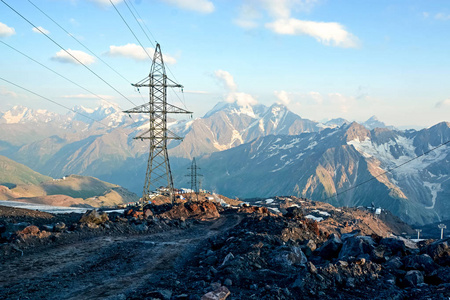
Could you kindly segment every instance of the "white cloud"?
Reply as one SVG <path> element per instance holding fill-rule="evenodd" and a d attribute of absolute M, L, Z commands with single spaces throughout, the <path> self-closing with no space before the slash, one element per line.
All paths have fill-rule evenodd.
<path fill-rule="evenodd" d="M 109 50 L 106 54 L 110 56 L 117 57 L 126 57 L 134 59 L 140 61 L 149 59 L 148 55 L 153 56 L 155 50 L 152 48 L 146 48 L 146 53 L 141 46 L 134 44 L 130 44 L 122 45 L 124 46 L 119 46 L 111 45 Z M 163 54 L 163 59 L 165 63 L 170 64 L 175 64 L 176 62 L 175 58 L 171 56 Z"/>
<path fill-rule="evenodd" d="M 266 24 L 266 27 L 276 33 L 286 35 L 308 35 L 313 37 L 318 41 L 325 45 L 329 45 L 347 48 L 353 48 L 358 46 L 359 42 L 357 38 L 352 34 L 346 31 L 344 27 L 340 24 L 335 22 L 323 22 L 305 21 L 292 18 L 287 19 L 279 19 L 274 22 Z"/>
<path fill-rule="evenodd" d="M 67 49 L 66 51 L 62 50 L 61 50 L 55 54 L 56 55 L 51 58 L 54 60 L 63 63 L 67 63 L 78 64 L 82 63 L 85 65 L 89 65 L 95 62 L 95 61 L 94 57 L 82 51 L 76 50 Z M 71 56 L 77 57 L 76 58 L 81 62 L 79 62 Z M 71 55 L 67 54 L 70 53 Z"/>
<path fill-rule="evenodd" d="M 318 2 L 317 0 L 260 0 L 260 2 L 266 11 L 272 16 L 276 18 L 289 18 L 291 14 L 292 10 L 308 10 Z"/>
<path fill-rule="evenodd" d="M 228 72 L 223 70 L 218 70 L 214 72 L 214 74 L 218 80 L 219 79 L 224 87 L 228 92 L 227 96 L 225 97 L 225 101 L 231 103 L 237 103 L 239 106 L 244 107 L 251 106 L 257 104 L 257 100 L 251 95 L 246 93 L 241 92 L 237 92 L 237 86 L 232 75 Z"/>
<path fill-rule="evenodd" d="M 274 93 L 278 100 L 277 102 L 281 104 L 283 104 L 287 106 L 291 101 L 290 95 L 285 91 L 281 90 L 283 91 L 275 91 Z"/>
<path fill-rule="evenodd" d="M 345 96 L 339 93 L 331 93 L 327 95 L 330 99 L 331 103 L 336 105 L 339 107 L 339 111 L 344 114 L 348 113 L 352 107 L 356 106 L 356 102 L 354 98 Z"/>
<path fill-rule="evenodd" d="M 212 13 L 215 9 L 214 5 L 211 1 L 205 0 L 161 0 L 171 5 L 173 5 L 177 7 L 182 9 L 194 11 L 202 13 Z"/>
<path fill-rule="evenodd" d="M 447 99 L 440 101 L 435 104 L 435 108 L 448 107 L 446 106 L 450 107 L 450 98 L 447 98 Z"/>
<path fill-rule="evenodd" d="M 310 93 L 309 91 L 309 96 L 318 104 L 322 104 L 323 102 L 323 96 L 318 92 L 311 91 Z"/>
<path fill-rule="evenodd" d="M 209 92 L 205 91 L 197 91 L 189 90 L 185 90 L 182 92 L 189 94 L 210 94 Z"/>
<path fill-rule="evenodd" d="M 292 11 L 309 11 L 320 0 L 245 0 L 239 9 L 239 17 L 233 21 L 238 26 L 248 29 L 251 28 L 255 28 L 259 26 L 258 20 L 262 18 L 264 13 L 275 19 L 285 19 L 291 16 Z"/>
<path fill-rule="evenodd" d="M 215 77 L 222 81 L 222 83 L 227 90 L 231 91 L 235 91 L 237 90 L 237 86 L 232 75 L 229 72 L 221 70 L 214 71 Z"/>
<path fill-rule="evenodd" d="M 445 20 L 450 20 L 450 14 L 438 13 L 434 16 L 435 19 L 440 20 L 447 21 Z"/>
<path fill-rule="evenodd" d="M 50 32 L 42 27 L 40 26 L 32 28 L 32 30 L 33 32 L 42 34 L 43 33 L 48 35 Z"/>
<path fill-rule="evenodd" d="M 256 21 L 262 17 L 262 15 L 254 5 L 250 5 L 249 3 L 245 3 L 239 7 L 239 16 L 234 21 L 234 23 L 240 27 L 247 29 L 257 28 L 260 24 Z"/>
<path fill-rule="evenodd" d="M 6 87 L 0 86 L 0 95 L 9 97 L 16 98 L 18 97 L 18 94 L 14 92 L 7 89 Z"/>
<path fill-rule="evenodd" d="M 100 98 L 109 100 L 114 99 L 114 97 L 109 95 L 97 95 L 97 96 L 90 94 L 78 94 L 74 95 L 63 95 L 62 98 L 77 99 L 98 99 L 100 96 Z"/>
<path fill-rule="evenodd" d="M 0 22 L 0 37 L 7 37 L 15 34 L 15 29 L 6 25 L 6 24 Z"/>
<path fill-rule="evenodd" d="M 251 95 L 246 93 L 240 92 L 231 92 L 227 95 L 226 100 L 226 102 L 232 103 L 236 102 L 239 106 L 244 107 L 251 106 L 257 104 L 257 100 Z"/>

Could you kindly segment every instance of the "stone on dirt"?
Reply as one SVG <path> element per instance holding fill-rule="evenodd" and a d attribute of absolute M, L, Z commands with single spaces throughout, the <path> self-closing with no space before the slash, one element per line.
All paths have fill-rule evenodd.
<path fill-rule="evenodd" d="M 220 217 L 220 215 L 215 204 L 209 201 L 202 201 L 204 202 L 199 202 L 185 203 L 173 206 L 171 209 L 161 214 L 160 213 L 160 217 L 170 219 L 181 219 L 185 220 L 188 219 L 207 220 L 216 219 Z"/>
<path fill-rule="evenodd" d="M 108 216 L 106 212 L 101 213 L 101 214 L 96 210 L 89 210 L 80 218 L 79 223 L 84 223 L 88 225 L 88 227 L 95 228 L 99 225 L 109 221 L 109 220 Z"/>
<path fill-rule="evenodd" d="M 335 234 L 331 234 L 329 238 L 320 248 L 316 250 L 318 252 L 319 256 L 325 259 L 330 260 L 333 258 L 337 258 L 341 249 L 343 244 L 340 238 Z"/>
<path fill-rule="evenodd" d="M 201 297 L 201 300 L 225 300 L 230 294 L 230 293 L 229 289 L 225 286 L 221 286 L 221 287 L 211 292 L 206 293 L 206 294 Z"/>

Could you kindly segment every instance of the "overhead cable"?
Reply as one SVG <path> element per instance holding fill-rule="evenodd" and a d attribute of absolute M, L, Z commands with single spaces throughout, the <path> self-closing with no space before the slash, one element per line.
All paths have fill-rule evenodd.
<path fill-rule="evenodd" d="M 342 191 L 338 192 L 332 196 L 329 197 L 322 200 L 321 201 L 323 202 L 333 198 L 337 197 L 342 194 L 346 193 L 363 185 L 377 178 L 393 171 L 407 164 L 408 164 L 417 159 L 450 143 L 450 139 L 449 141 L 444 142 L 433 148 L 407 161 L 400 164 L 381 173 L 375 176 L 356 185 Z"/>
<path fill-rule="evenodd" d="M 36 63 L 50 71 L 64 79 L 84 90 L 96 97 L 110 104 L 115 105 L 107 100 L 91 91 L 77 83 L 63 75 L 52 69 L 43 64 L 24 53 L 12 46 L 0 40 L 0 44 L 1 43 L 8 47 L 17 52 Z M 123 110 L 120 106 L 118 107 L 122 110 Z"/>
<path fill-rule="evenodd" d="M 127 79 L 116 70 L 110 65 L 92 51 L 84 44 L 72 34 L 70 33 L 57 22 L 46 13 L 30 0 L 27 1 L 31 4 L 55 24 L 68 35 L 77 42 L 83 47 L 90 53 L 103 63 L 119 76 L 124 79 L 127 83 L 131 82 Z"/>
<path fill-rule="evenodd" d="M 57 102 L 51 99 L 41 95 L 28 89 L 1 77 L 0 76 L 0 80 L 2 80 L 16 87 L 26 91 L 39 97 L 55 104 L 66 109 L 82 116 L 93 121 L 102 125 L 106 127 L 112 127 L 110 126 L 105 124 L 86 115 L 76 111 L 75 110 Z"/>
<path fill-rule="evenodd" d="M 41 33 L 70 56 L 75 60 L 82 65 L 93 74 L 102 81 L 114 90 L 119 94 L 125 99 L 131 103 L 131 104 L 136 105 L 129 99 L 109 83 L 95 72 L 77 58 L 75 56 L 65 49 L 58 43 L 47 34 L 44 32 L 16 10 L 3 0 L 0 0 L 3 3 L 28 23 L 35 28 Z"/>
<path fill-rule="evenodd" d="M 126 25 L 130 31 L 136 39 L 146 54 L 149 58 L 151 61 L 152 59 L 152 58 L 147 51 L 139 39 L 129 25 L 124 18 L 115 5 L 112 0 L 109 0 L 111 4 L 114 8 L 123 21 Z"/>

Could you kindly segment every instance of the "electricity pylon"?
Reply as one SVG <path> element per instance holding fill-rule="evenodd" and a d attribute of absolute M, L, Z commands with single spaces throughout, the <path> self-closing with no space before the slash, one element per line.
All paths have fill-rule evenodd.
<path fill-rule="evenodd" d="M 134 113 L 149 113 L 149 129 L 134 138 L 142 140 L 146 139 L 150 139 L 150 147 L 145 182 L 143 190 L 143 195 L 141 199 L 141 207 L 149 201 L 153 192 L 159 189 L 166 189 L 173 205 L 174 200 L 173 185 L 173 180 L 169 162 L 167 147 L 168 140 L 181 140 L 182 138 L 171 132 L 167 127 L 167 113 L 178 113 L 193 114 L 191 112 L 167 103 L 167 87 L 176 88 L 183 88 L 183 86 L 176 83 L 167 77 L 159 43 L 156 47 L 149 76 L 137 83 L 132 85 L 137 88 L 144 87 L 149 87 L 149 102 L 124 112 L 129 114 Z"/>
<path fill-rule="evenodd" d="M 187 169 L 190 170 L 190 174 L 188 175 L 186 175 L 190 177 L 190 182 L 192 193 L 193 191 L 196 195 L 197 201 L 198 201 L 199 188 L 199 184 L 196 178 L 204 175 L 198 174 L 197 170 L 201 169 L 197 166 L 195 158 L 195 156 L 192 161 L 192 165 Z"/>
<path fill-rule="evenodd" d="M 445 224 L 440 224 L 439 223 L 438 228 L 441 229 L 441 237 L 439 238 L 443 239 L 443 233 L 444 229 L 446 229 L 447 228 Z"/>

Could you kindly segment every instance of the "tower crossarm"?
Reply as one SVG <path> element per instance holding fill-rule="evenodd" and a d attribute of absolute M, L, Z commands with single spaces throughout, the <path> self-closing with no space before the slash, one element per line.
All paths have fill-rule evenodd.
<path fill-rule="evenodd" d="M 139 135 L 138 135 L 132 139 L 144 140 L 142 139 L 154 139 L 154 137 L 152 137 L 148 134 L 153 131 L 151 130 L 153 129 L 147 129 L 146 131 Z M 167 131 L 167 137 L 165 137 L 165 139 L 174 140 L 183 140 L 183 137 L 181 137 L 169 130 L 165 130 Z"/>
<path fill-rule="evenodd" d="M 155 84 L 150 83 L 150 77 L 147 77 L 142 80 L 139 82 L 131 85 L 138 88 L 141 87 L 152 87 L 159 86 L 175 88 L 179 88 L 183 89 L 185 87 L 184 86 L 175 82 L 166 76 L 165 78 L 167 83 L 168 80 L 170 82 L 168 83 L 163 84 L 162 82 L 158 81 L 157 84 L 153 83 Z"/>
<path fill-rule="evenodd" d="M 171 104 L 167 103 L 166 104 L 166 108 L 165 112 L 163 107 L 163 110 L 155 109 L 151 110 L 151 106 L 150 103 L 146 103 L 128 110 L 122 112 L 130 114 L 131 113 L 160 113 L 158 112 L 166 113 L 170 113 L 183 114 L 181 113 L 188 114 L 192 114 L 193 112 L 183 109 Z"/>

